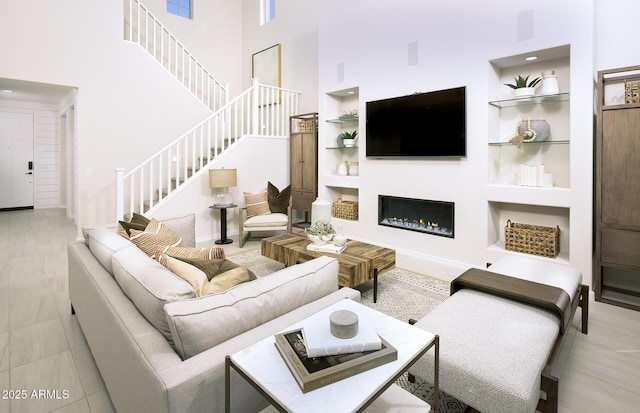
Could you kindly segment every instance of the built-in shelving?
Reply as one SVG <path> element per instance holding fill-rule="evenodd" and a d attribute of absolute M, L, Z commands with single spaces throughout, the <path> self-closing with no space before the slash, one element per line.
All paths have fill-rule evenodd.
<path fill-rule="evenodd" d="M 358 144 L 361 137 L 356 137 L 355 146 L 346 147 L 339 136 L 342 132 L 360 130 L 360 118 L 358 114 L 360 107 L 358 87 L 347 89 L 329 92 L 324 95 L 324 121 L 321 126 L 321 138 L 324 143 L 324 150 L 321 167 L 324 171 L 321 178 L 323 190 L 322 196 L 328 201 L 333 202 L 340 198 L 345 201 L 359 201 L 360 173 L 360 148 Z M 338 167 L 341 162 L 347 162 L 349 166 L 357 164 L 358 174 L 338 175 Z"/>
<path fill-rule="evenodd" d="M 487 252 L 489 260 L 496 259 L 503 254 L 519 254 L 505 249 L 504 229 L 508 220 L 519 223 L 560 228 L 560 254 L 552 261 L 570 263 L 571 220 L 570 215 L 572 202 L 570 153 L 571 149 L 570 110 L 571 99 L 570 90 L 570 46 L 564 46 L 548 51 L 544 50 L 531 52 L 539 58 L 535 63 L 529 63 L 512 56 L 490 62 L 492 69 L 488 84 L 496 90 L 496 99 L 489 99 L 489 129 L 487 145 L 488 164 L 486 193 L 488 216 Z M 516 75 L 539 77 L 544 70 L 555 70 L 560 88 L 557 94 L 519 98 L 510 97 L 511 91 L 504 87 L 504 83 L 510 83 Z M 519 147 L 508 142 L 515 136 L 519 122 L 526 119 L 545 119 L 550 126 L 550 134 L 546 140 L 525 143 Z M 525 185 L 520 176 L 523 166 L 544 164 L 544 171 L 552 175 L 553 186 L 543 186 L 539 180 L 532 186 Z M 545 179 L 545 185 L 550 183 Z"/>

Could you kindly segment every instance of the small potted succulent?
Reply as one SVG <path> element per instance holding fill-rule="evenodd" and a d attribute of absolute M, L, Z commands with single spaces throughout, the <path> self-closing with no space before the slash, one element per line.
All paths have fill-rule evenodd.
<path fill-rule="evenodd" d="M 351 132 L 346 131 L 342 133 L 338 136 L 338 138 L 343 140 L 343 145 L 346 147 L 354 147 L 355 145 L 355 140 L 359 131 L 355 130 Z"/>
<path fill-rule="evenodd" d="M 310 227 L 305 230 L 307 236 L 314 244 L 319 245 L 323 245 L 332 239 L 336 232 L 334 228 L 330 222 L 322 220 L 318 220 L 313 223 Z"/>
<path fill-rule="evenodd" d="M 541 78 L 537 77 L 529 81 L 530 74 L 523 78 L 520 74 L 516 77 L 514 77 L 514 83 L 510 84 L 505 83 L 505 85 L 513 89 L 515 97 L 529 97 L 535 95 L 535 86 L 541 82 Z"/>

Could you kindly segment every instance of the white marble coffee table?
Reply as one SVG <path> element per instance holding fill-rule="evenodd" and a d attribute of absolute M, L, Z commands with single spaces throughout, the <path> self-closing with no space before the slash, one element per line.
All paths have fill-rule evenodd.
<path fill-rule="evenodd" d="M 431 348 L 435 346 L 436 360 L 439 353 L 439 341 L 438 336 L 398 320 L 351 300 L 345 299 L 321 311 L 328 316 L 335 310 L 344 309 L 356 312 L 360 318 L 366 318 L 375 327 L 378 334 L 396 348 L 398 354 L 396 360 L 312 391 L 303 393 L 275 346 L 275 340 L 272 336 L 228 357 L 226 364 L 226 412 L 232 412 L 231 400 L 230 378 L 231 367 L 268 399 L 278 411 L 287 412 L 323 413 L 330 412 L 361 412 L 370 406 L 375 411 L 394 411 L 393 404 L 395 399 L 400 406 L 411 398 L 397 397 L 400 390 L 410 396 L 405 390 L 394 387 L 387 390 L 408 368 Z M 435 371 L 435 405 L 437 407 L 438 365 L 436 362 Z M 302 327 L 302 322 L 298 322 L 282 331 L 287 331 Z M 428 404 L 424 403 L 423 411 L 427 411 Z M 381 396 L 377 404 L 371 405 Z"/>

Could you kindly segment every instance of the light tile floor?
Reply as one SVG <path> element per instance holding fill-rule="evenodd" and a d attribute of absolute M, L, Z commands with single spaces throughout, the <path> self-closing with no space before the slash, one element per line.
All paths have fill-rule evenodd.
<path fill-rule="evenodd" d="M 75 316 L 71 315 L 68 294 L 67 261 L 67 244 L 76 238 L 76 230 L 62 208 L 44 210 L 0 211 L 0 413 L 29 412 L 109 413 L 114 410 L 105 387 Z M 640 312 L 591 301 L 589 336 L 577 334 L 560 386 L 560 413 L 621 412 L 639 411 L 640 402 Z M 224 248 L 228 254 L 259 247 L 260 239 L 248 241 L 241 250 L 237 248 L 237 240 Z"/>

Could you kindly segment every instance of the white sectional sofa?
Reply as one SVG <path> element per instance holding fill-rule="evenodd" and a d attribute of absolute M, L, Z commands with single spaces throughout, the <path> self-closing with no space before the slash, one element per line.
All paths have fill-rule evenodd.
<path fill-rule="evenodd" d="M 177 413 L 222 412 L 224 408 L 224 358 L 342 299 L 360 300 L 360 292 L 347 288 L 338 289 L 338 264 L 335 259 L 324 257 L 240 284 L 223 293 L 196 298 L 191 286 L 144 253 L 128 240 L 109 230 L 93 230 L 88 233 L 88 240 L 71 243 L 68 248 L 69 288 L 71 303 L 116 410 L 120 413 L 137 412 L 166 412 Z M 234 411 L 258 411 L 267 406 L 266 401 L 249 385 L 236 375 L 232 379 Z M 189 244 L 194 244 L 192 217 L 166 222 Z"/>

